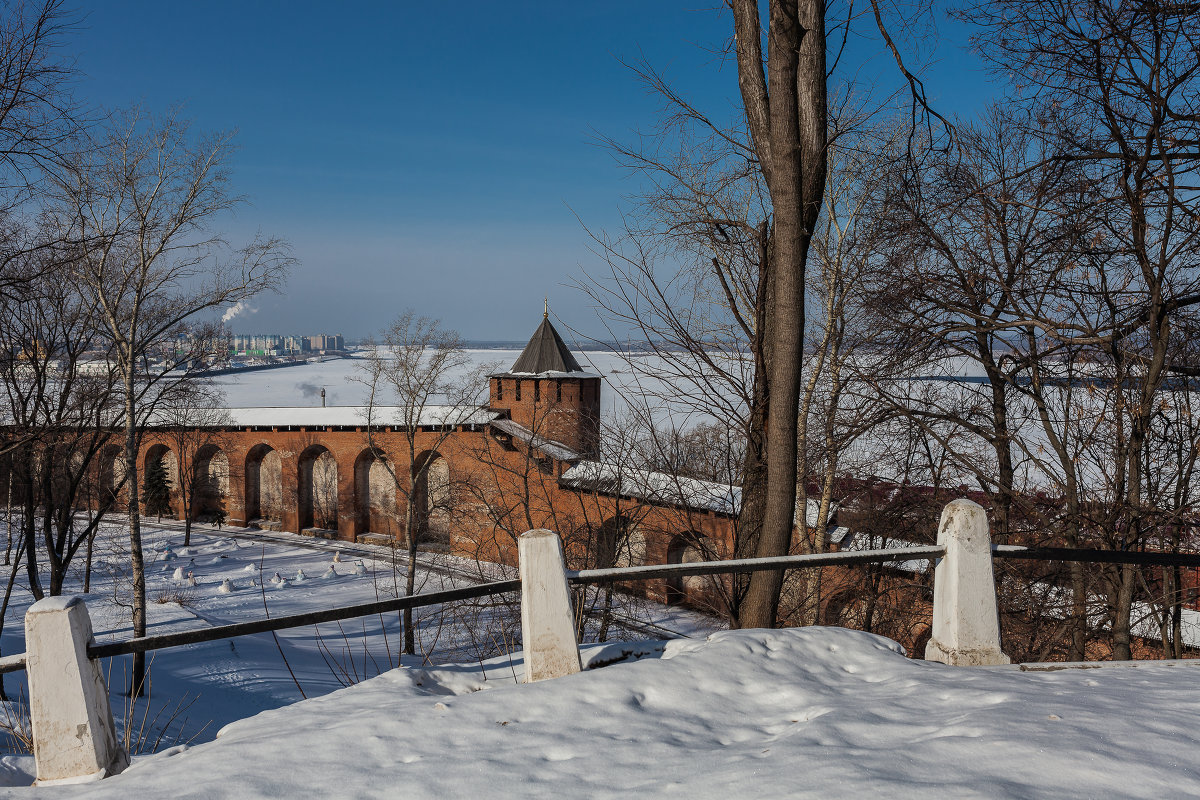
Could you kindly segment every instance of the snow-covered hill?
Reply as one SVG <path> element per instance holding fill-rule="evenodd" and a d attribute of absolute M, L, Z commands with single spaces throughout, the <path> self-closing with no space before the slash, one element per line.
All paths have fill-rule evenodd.
<path fill-rule="evenodd" d="M 954 668 L 906 659 L 894 643 L 873 635 L 829 628 L 716 633 L 706 640 L 670 641 L 655 652 L 554 681 L 522 686 L 520 662 L 505 659 L 445 669 L 397 669 L 347 689 L 228 725 L 216 741 L 139 760 L 124 774 L 87 787 L 11 790 L 9 796 L 125 798 L 134 797 L 258 798 L 275 797 L 587 797 L 676 796 L 694 798 L 774 797 L 1179 797 L 1200 795 L 1196 720 L 1200 710 L 1199 671 L 1187 666 L 1151 665 L 1038 672 L 993 668 Z M 614 645 L 589 655 L 594 664 L 637 646 Z"/>

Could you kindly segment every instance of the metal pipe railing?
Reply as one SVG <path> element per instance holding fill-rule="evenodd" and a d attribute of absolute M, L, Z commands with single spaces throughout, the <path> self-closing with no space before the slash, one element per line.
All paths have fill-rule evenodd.
<path fill-rule="evenodd" d="M 91 645 L 87 656 L 97 659 L 275 631 L 517 591 L 522 587 L 519 578 L 326 610 Z M 847 551 L 774 557 L 569 571 L 566 576 L 572 585 L 618 583 L 669 577 L 749 573 L 763 571 L 941 558 L 945 553 L 945 547 L 933 545 L 851 552 Z M 1092 563 L 1200 567 L 1200 554 L 1183 554 L 993 545 L 992 552 L 994 558 Z M 25 670 L 25 653 L 0 657 L 0 674 Z"/>
<path fill-rule="evenodd" d="M 992 545 L 993 558 L 1000 558 L 1088 563 L 1105 563 L 1150 566 L 1173 566 L 1200 567 L 1200 554 L 1166 553 L 1089 549 L 1040 547 L 1030 547 L 1011 545 Z"/>
<path fill-rule="evenodd" d="M 568 571 L 568 582 L 575 584 L 601 584 L 663 577 L 742 573 L 811 567 L 925 559 L 942 557 L 945 553 L 945 547 L 935 545 L 918 547 L 794 555 L 768 558 L 755 558 L 659 565 Z"/>
<path fill-rule="evenodd" d="M 432 592 L 325 610 L 165 634 L 135 638 L 122 641 L 90 645 L 87 652 L 89 658 L 96 659 L 143 652 L 188 644 L 203 643 L 245 635 L 282 630 L 426 606 L 511 592 L 520 591 L 521 581 L 514 579 L 466 587 Z"/>

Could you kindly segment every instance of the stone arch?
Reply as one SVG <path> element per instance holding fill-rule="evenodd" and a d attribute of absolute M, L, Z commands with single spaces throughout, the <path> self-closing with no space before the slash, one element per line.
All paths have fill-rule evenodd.
<path fill-rule="evenodd" d="M 162 460 L 166 469 L 173 493 L 178 491 L 179 481 L 178 459 L 176 454 L 167 444 L 157 443 L 147 449 L 142 465 L 142 472 L 143 476 L 151 464 L 158 460 Z"/>
<path fill-rule="evenodd" d="M 275 528 L 282 526 L 284 507 L 282 460 L 278 451 L 263 442 L 249 449 L 245 462 L 245 497 L 247 522 L 256 521 L 263 527 L 262 522 L 270 523 L 270 527 Z"/>
<path fill-rule="evenodd" d="M 689 531 L 675 536 L 668 545 L 667 554 L 667 563 L 676 564 L 694 563 L 715 559 L 715 550 L 710 539 L 697 531 Z M 680 576 L 669 578 L 667 582 L 666 598 L 668 603 L 682 603 L 695 602 L 704 595 L 714 593 L 714 576 L 698 575 L 700 576 Z"/>
<path fill-rule="evenodd" d="M 416 525 L 417 541 L 436 542 L 450 542 L 451 499 L 451 480 L 448 461 L 437 451 L 425 451 L 416 458 L 418 475 L 410 500 L 413 505 L 413 518 Z"/>
<path fill-rule="evenodd" d="M 144 483 L 147 474 L 151 465 L 157 461 L 161 460 L 166 470 L 172 509 L 177 509 L 180 486 L 178 460 L 176 453 L 167 445 L 162 443 L 157 443 L 150 446 L 146 451 L 141 467 L 140 481 Z M 138 490 L 140 495 L 143 486 L 139 485 Z"/>
<path fill-rule="evenodd" d="M 822 619 L 825 625 L 842 627 L 860 630 L 868 630 L 867 619 L 867 603 L 862 590 L 856 587 L 849 587 L 837 592 L 826 602 Z"/>
<path fill-rule="evenodd" d="M 314 527 L 329 530 L 338 530 L 338 463 L 332 452 L 322 445 L 314 444 L 305 449 L 300 455 L 298 462 L 298 501 L 299 523 L 301 530 Z"/>
<path fill-rule="evenodd" d="M 398 532 L 395 478 L 389 468 L 386 454 L 378 448 L 366 448 L 359 455 L 354 464 L 355 486 L 355 507 L 358 519 L 358 532 L 372 532 L 394 537 Z"/>
<path fill-rule="evenodd" d="M 193 467 L 193 477 L 196 482 L 196 490 L 194 502 L 195 507 L 194 512 L 197 516 L 214 514 L 218 508 L 224 509 L 229 496 L 229 459 L 221 448 L 214 444 L 207 444 L 197 450 Z"/>
<path fill-rule="evenodd" d="M 634 520 L 624 514 L 604 520 L 598 531 L 596 544 L 595 561 L 598 568 L 637 566 L 644 564 L 646 556 L 646 540 L 644 534 Z"/>
<path fill-rule="evenodd" d="M 111 503 L 113 508 L 120 508 L 123 501 L 127 495 L 124 480 L 126 473 L 126 467 L 123 448 L 117 445 L 109 445 L 101 451 L 98 461 L 97 499 L 99 504 L 103 506 Z"/>

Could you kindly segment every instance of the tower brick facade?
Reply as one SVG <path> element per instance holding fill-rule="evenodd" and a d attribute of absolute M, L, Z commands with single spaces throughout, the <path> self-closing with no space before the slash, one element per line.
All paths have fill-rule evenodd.
<path fill-rule="evenodd" d="M 499 412 L 537 436 L 563 444 L 585 457 L 595 456 L 599 449 L 599 432 L 601 377 L 583 370 L 546 317 L 510 370 L 490 376 L 489 403 L 491 410 Z"/>

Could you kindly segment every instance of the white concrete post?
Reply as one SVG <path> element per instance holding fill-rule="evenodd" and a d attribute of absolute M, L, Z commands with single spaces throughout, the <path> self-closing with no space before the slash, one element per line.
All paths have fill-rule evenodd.
<path fill-rule="evenodd" d="M 521 596 L 522 636 L 524 655 L 525 683 L 577 673 L 581 668 L 570 595 L 561 543 L 556 533 L 547 529 L 530 530 L 520 536 L 518 547 Z"/>
<path fill-rule="evenodd" d="M 984 509 L 970 500 L 960 499 L 948 503 L 941 516 L 937 543 L 947 548 L 945 556 L 938 561 L 935 571 L 933 622 L 932 634 L 926 648 L 925 659 L 960 666 L 978 666 L 1008 664 L 1011 660 L 1000 651 L 1000 634 L 988 523 Z"/>
<path fill-rule="evenodd" d="M 99 664 L 88 658 L 87 648 L 92 639 L 91 620 L 81 597 L 49 597 L 30 606 L 25 618 L 27 675 L 37 777 L 35 785 L 81 783 L 117 774 L 128 766 L 128 758 L 116 735 L 107 689 Z"/>

